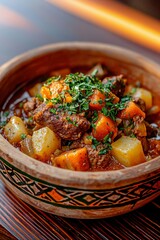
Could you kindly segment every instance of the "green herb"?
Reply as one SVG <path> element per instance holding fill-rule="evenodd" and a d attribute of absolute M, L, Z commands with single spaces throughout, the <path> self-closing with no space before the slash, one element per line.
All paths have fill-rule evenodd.
<path fill-rule="evenodd" d="M 39 94 L 36 94 L 36 96 L 42 103 L 44 101 L 43 97 Z"/>
<path fill-rule="evenodd" d="M 66 76 L 65 80 L 64 81 L 67 86 L 68 86 L 69 90 L 65 90 L 61 92 L 57 98 L 52 98 L 51 100 L 47 100 L 47 102 L 51 102 L 54 104 L 58 104 L 58 109 L 62 110 L 66 112 L 71 115 L 71 114 L 85 112 L 85 116 L 87 117 L 86 113 L 89 109 L 90 98 L 89 97 L 93 94 L 96 89 L 103 93 L 106 97 L 105 102 L 105 107 L 103 107 L 101 111 L 104 115 L 109 117 L 113 120 L 115 120 L 118 112 L 126 107 L 127 103 L 127 102 L 131 100 L 131 96 L 128 95 L 121 98 L 121 101 L 118 103 L 113 103 L 114 98 L 110 98 L 110 89 L 113 85 L 114 79 L 108 79 L 107 83 L 103 84 L 101 80 L 99 80 L 96 76 L 96 71 L 95 71 L 90 75 L 85 75 L 82 73 L 72 73 Z M 66 92 L 70 94 L 72 98 L 72 102 L 68 103 L 64 102 L 64 98 Z M 49 84 L 54 80 L 58 81 L 61 78 L 57 77 L 54 77 L 56 78 L 51 78 L 47 80 L 47 84 Z M 94 123 L 97 119 L 97 117 L 95 117 L 91 120 L 91 124 L 94 128 Z M 101 104 L 104 102 L 100 99 L 98 102 Z"/>
<path fill-rule="evenodd" d="M 91 122 L 94 126 L 95 128 L 95 124 L 94 124 L 98 119 L 98 112 L 96 111 L 94 111 L 93 114 L 91 121 Z"/>
<path fill-rule="evenodd" d="M 125 130 L 124 129 L 124 127 L 120 126 L 118 129 L 121 131 Z"/>
<path fill-rule="evenodd" d="M 74 120 L 74 121 L 69 118 L 71 117 L 66 117 L 66 119 L 67 121 L 75 126 L 78 126 L 77 122 Z"/>
<path fill-rule="evenodd" d="M 56 114 L 57 110 L 55 108 L 51 108 L 50 111 L 51 113 Z"/>
<path fill-rule="evenodd" d="M 106 116 L 108 116 L 108 111 L 106 107 L 103 107 L 101 111 L 102 111 L 102 113 Z"/>
<path fill-rule="evenodd" d="M 132 138 L 136 138 L 136 135 L 132 133 L 133 134 L 130 134 L 131 139 Z"/>
<path fill-rule="evenodd" d="M 88 134 L 87 139 L 92 140 L 93 137 L 90 135 L 89 136 Z"/>
<path fill-rule="evenodd" d="M 137 90 L 137 88 L 132 88 L 131 90 L 131 94 L 134 94 Z"/>
<path fill-rule="evenodd" d="M 92 77 L 95 77 L 97 75 L 98 71 L 98 69 L 94 69 L 92 73 L 91 74 Z"/>
<path fill-rule="evenodd" d="M 24 103 L 22 102 L 19 103 L 19 108 L 22 108 Z"/>
<path fill-rule="evenodd" d="M 111 142 L 111 136 L 114 134 L 111 132 L 105 136 L 103 140 L 103 143 L 106 144 L 110 144 Z"/>
<path fill-rule="evenodd" d="M 34 121 L 33 120 L 33 117 L 29 117 L 28 120 L 30 122 Z"/>
<path fill-rule="evenodd" d="M 21 136 L 20 136 L 23 141 L 27 136 L 26 134 L 22 133 Z"/>
<path fill-rule="evenodd" d="M 113 148 L 111 147 L 113 146 L 109 145 L 99 151 L 99 155 L 103 155 L 109 153 L 107 152 Z"/>
<path fill-rule="evenodd" d="M 0 123 L 0 127 L 4 127 L 7 123 L 6 121 L 1 121 Z"/>
<path fill-rule="evenodd" d="M 65 145 L 67 146 L 71 146 L 73 142 L 74 141 L 69 140 L 71 141 L 68 140 Z"/>
<path fill-rule="evenodd" d="M 59 76 L 54 76 L 48 79 L 47 80 L 44 84 L 44 86 L 48 86 L 54 81 L 59 81 L 61 78 L 60 74 Z"/>
<path fill-rule="evenodd" d="M 103 147 L 99 152 L 99 155 L 103 155 L 107 153 L 108 153 L 108 151 L 112 149 L 111 142 L 112 142 L 111 137 L 113 134 L 111 131 L 109 134 L 104 137 L 103 141 L 103 145 L 104 149 Z"/>
<path fill-rule="evenodd" d="M 92 148 L 94 149 L 98 148 L 96 147 L 101 143 L 95 139 L 97 138 L 92 137 Z"/>
<path fill-rule="evenodd" d="M 58 97 L 54 98 L 53 98 L 50 100 L 47 101 L 54 103 L 52 104 L 57 104 L 62 102 L 62 99 L 60 95 Z"/>
<path fill-rule="evenodd" d="M 102 104 L 103 102 L 103 100 L 101 99 L 97 101 L 99 102 L 97 103 Z"/>
<path fill-rule="evenodd" d="M 10 112 L 9 111 L 5 111 L 3 114 L 3 116 L 7 118 L 8 117 Z"/>
<path fill-rule="evenodd" d="M 96 126 L 97 125 L 91 122 L 91 125 L 94 130 Z"/>

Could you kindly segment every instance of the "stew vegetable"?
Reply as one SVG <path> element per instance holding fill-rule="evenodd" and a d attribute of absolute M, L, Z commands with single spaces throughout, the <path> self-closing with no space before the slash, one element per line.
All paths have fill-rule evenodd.
<path fill-rule="evenodd" d="M 22 89 L 17 98 L 17 92 L 8 105 L 3 107 L 1 113 L 1 125 L 0 132 L 11 144 L 27 155 L 41 161 L 57 167 L 79 171 L 90 171 L 113 170 L 129 167 L 148 161 L 160 155 L 160 106 L 154 105 L 154 97 L 151 92 L 142 86 L 138 81 L 133 84 L 128 83 L 126 78 L 122 75 L 115 76 L 107 70 L 105 66 L 98 64 L 88 71 L 75 71 L 75 69 L 64 69 L 55 71 L 51 73 L 47 80 L 37 82 Z"/>

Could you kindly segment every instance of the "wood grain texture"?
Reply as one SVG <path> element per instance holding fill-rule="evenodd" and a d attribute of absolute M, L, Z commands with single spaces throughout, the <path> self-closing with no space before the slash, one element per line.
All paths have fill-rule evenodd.
<path fill-rule="evenodd" d="M 11 234 L 11 233 L 6 230 L 1 224 L 0 226 L 0 236 L 1 240 L 16 240 L 16 238 L 12 235 Z"/>
<path fill-rule="evenodd" d="M 117 217 L 108 219 L 98 220 L 77 220 L 66 218 L 58 217 L 44 212 L 36 209 L 32 207 L 18 199 L 14 196 L 4 187 L 3 183 L 0 183 L 1 208 L 2 212 L 1 218 L 2 226 L 6 228 L 14 237 L 20 240 L 23 239 L 28 240 L 32 239 L 33 240 L 41 239 L 42 240 L 60 239 L 65 240 L 98 240 L 102 239 L 106 240 L 123 239 L 138 240 L 136 239 L 145 240 L 159 240 L 160 232 L 160 206 L 158 198 L 151 203 L 140 209 L 136 211 Z"/>

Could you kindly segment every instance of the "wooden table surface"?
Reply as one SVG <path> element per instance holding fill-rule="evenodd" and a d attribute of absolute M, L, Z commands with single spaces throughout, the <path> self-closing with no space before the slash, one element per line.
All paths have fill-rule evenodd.
<path fill-rule="evenodd" d="M 13 57 L 30 49 L 49 43 L 69 41 L 87 41 L 108 43 L 124 47 L 142 54 L 157 62 L 160 61 L 158 52 L 145 47 L 123 37 L 118 35 L 110 30 L 92 23 L 74 15 L 68 13 L 47 1 L 41 0 L 0 0 L 0 65 Z M 1 182 L 0 185 L 0 200 L 1 210 L 0 219 L 1 217 L 0 239 L 89 239 L 125 239 L 138 240 L 136 239 L 160 240 L 160 215 L 158 212 L 160 208 L 159 199 L 157 199 L 140 209 L 126 215 L 108 219 L 98 220 L 77 220 L 67 219 L 42 212 L 33 208 L 19 200 L 10 193 Z"/>

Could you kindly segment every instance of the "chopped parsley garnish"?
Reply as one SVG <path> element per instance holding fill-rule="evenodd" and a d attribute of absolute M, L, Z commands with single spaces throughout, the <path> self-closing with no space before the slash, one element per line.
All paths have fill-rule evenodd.
<path fill-rule="evenodd" d="M 6 121 L 1 121 L 0 123 L 0 127 L 4 127 L 7 123 Z"/>
<path fill-rule="evenodd" d="M 9 111 L 5 111 L 3 114 L 3 116 L 7 118 L 8 117 L 10 112 Z"/>
<path fill-rule="evenodd" d="M 94 110 L 93 115 L 91 119 L 91 125 L 94 129 L 96 125 L 95 124 L 95 123 L 98 119 L 98 113 L 99 112 L 95 111 Z"/>
<path fill-rule="evenodd" d="M 22 133 L 21 136 L 20 136 L 23 141 L 27 136 L 26 134 Z"/>
<path fill-rule="evenodd" d="M 118 111 L 119 111 L 125 108 L 127 103 L 132 99 L 131 95 L 127 95 L 121 98 L 120 102 L 116 103 L 113 103 L 114 98 L 110 96 L 110 90 L 112 87 L 114 79 L 108 79 L 107 83 L 103 84 L 101 80 L 96 77 L 97 70 L 96 72 L 96 70 L 90 75 L 86 75 L 82 73 L 72 73 L 66 76 L 64 83 L 67 87 L 67 90 L 63 90 L 59 95 L 58 97 L 50 99 L 51 100 L 46 100 L 46 102 L 51 102 L 55 105 L 56 104 L 58 105 L 57 109 L 61 109 L 63 111 L 67 112 L 69 115 L 79 113 L 85 112 L 85 116 L 87 117 L 87 114 L 86 114 L 89 109 L 90 100 L 90 96 L 94 93 L 95 90 L 98 90 L 106 96 L 105 103 L 104 101 L 105 106 L 103 107 L 101 111 L 104 115 L 110 117 L 113 121 L 114 119 L 115 122 Z M 61 77 L 59 76 L 49 78 L 46 82 L 45 85 L 49 85 L 54 81 L 59 81 Z M 72 98 L 72 102 L 66 102 L 64 101 L 65 97 L 65 93 L 69 93 Z M 97 121 L 92 119 L 91 123 L 94 128 L 94 122 Z M 102 104 L 104 102 L 100 99 L 98 103 Z"/>
<path fill-rule="evenodd" d="M 70 123 L 75 126 L 78 126 L 77 122 L 74 120 L 74 121 L 69 118 L 71 117 L 66 117 L 66 120 Z"/>
<path fill-rule="evenodd" d="M 93 149 L 97 149 L 98 146 L 102 147 L 99 151 L 99 153 L 97 154 L 102 155 L 108 153 L 108 151 L 112 149 L 111 142 L 111 138 L 112 132 L 109 133 L 109 134 L 105 136 L 102 142 L 102 143 L 92 136 L 88 136 L 86 137 L 90 140 L 92 140 L 92 147 Z"/>
<path fill-rule="evenodd" d="M 58 104 L 58 108 L 66 112 L 71 115 L 71 114 L 76 113 L 87 112 L 89 109 L 90 98 L 89 97 L 93 94 L 95 90 L 98 90 L 103 93 L 106 97 L 105 103 L 105 107 L 102 108 L 102 113 L 106 116 L 110 117 L 111 119 L 115 120 L 117 115 L 118 111 L 124 109 L 125 107 L 126 102 L 130 100 L 132 96 L 127 96 L 123 97 L 119 103 L 114 104 L 113 102 L 113 98 L 109 97 L 110 89 L 113 83 L 113 81 L 112 80 L 108 80 L 107 84 L 103 84 L 101 80 L 96 77 L 97 70 L 96 72 L 96 70 L 90 75 L 85 75 L 82 73 L 72 73 L 66 76 L 64 83 L 67 87 L 68 86 L 67 90 L 63 90 L 59 95 L 59 96 L 50 100 L 46 100 L 51 102 L 54 104 Z M 52 81 L 58 81 L 60 78 L 60 76 L 56 77 L 49 78 L 45 84 L 47 85 L 51 84 Z M 69 93 L 72 98 L 72 101 L 68 103 L 64 101 L 65 97 L 65 93 Z M 98 103 L 102 104 L 104 102 L 100 99 Z"/>
<path fill-rule="evenodd" d="M 48 79 L 47 80 L 44 84 L 44 86 L 48 86 L 54 81 L 59 81 L 61 78 L 60 74 L 59 76 L 55 76 L 51 77 Z"/>
<path fill-rule="evenodd" d="M 107 145 L 107 146 L 99 151 L 99 155 L 103 155 L 108 153 L 108 151 L 112 149 L 112 146 L 111 145 Z"/>
<path fill-rule="evenodd" d="M 22 102 L 19 103 L 19 108 L 22 108 L 24 103 Z"/>
<path fill-rule="evenodd" d="M 101 143 L 97 140 L 96 139 L 96 138 L 92 137 L 92 148 L 94 149 L 98 148 L 96 147 Z"/>
<path fill-rule="evenodd" d="M 111 138 L 112 132 L 109 133 L 109 134 L 104 137 L 103 142 L 103 148 L 99 151 L 99 155 L 103 155 L 107 153 L 108 153 L 108 151 L 112 149 L 111 142 L 112 142 Z"/>
<path fill-rule="evenodd" d="M 43 97 L 39 94 L 36 94 L 36 96 L 42 103 L 44 101 Z"/>
<path fill-rule="evenodd" d="M 91 74 L 92 77 L 95 77 L 97 75 L 98 71 L 97 69 L 94 69 L 92 73 Z"/>
<path fill-rule="evenodd" d="M 133 134 L 130 134 L 131 139 L 132 138 L 136 138 L 136 135 L 132 133 Z"/>
<path fill-rule="evenodd" d="M 57 110 L 55 108 L 51 108 L 50 111 L 51 113 L 56 114 Z"/>
<path fill-rule="evenodd" d="M 28 120 L 28 122 L 32 122 L 33 121 L 33 117 L 29 117 Z"/>
<path fill-rule="evenodd" d="M 134 94 L 137 90 L 137 88 L 132 88 L 131 90 L 131 94 Z"/>

